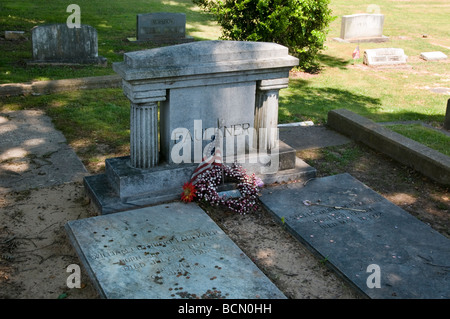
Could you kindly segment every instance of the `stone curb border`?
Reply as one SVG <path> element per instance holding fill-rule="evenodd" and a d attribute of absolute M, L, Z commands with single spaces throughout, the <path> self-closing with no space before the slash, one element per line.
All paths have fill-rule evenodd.
<path fill-rule="evenodd" d="M 116 75 L 109 75 L 105 76 L 100 76 L 68 79 L 44 81 L 39 81 L 28 83 L 0 84 L 0 97 L 4 97 L 26 95 L 40 95 L 68 91 L 87 89 L 116 88 L 120 88 L 122 84 L 122 80 L 120 76 Z"/>
<path fill-rule="evenodd" d="M 363 143 L 374 149 L 387 155 L 403 164 L 411 167 L 437 182 L 447 186 L 450 185 L 450 157 L 445 155 L 422 144 L 412 140 L 366 118 L 356 114 L 346 109 L 337 109 L 329 112 L 327 124 L 331 128 L 358 141 Z"/>

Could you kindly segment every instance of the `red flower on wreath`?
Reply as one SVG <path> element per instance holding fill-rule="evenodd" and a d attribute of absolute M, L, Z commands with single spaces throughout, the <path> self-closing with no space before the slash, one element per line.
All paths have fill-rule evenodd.
<path fill-rule="evenodd" d="M 185 202 L 189 202 L 193 201 L 194 197 L 196 197 L 196 191 L 197 191 L 195 187 L 192 183 L 188 182 L 183 185 L 183 191 L 181 195 L 181 199 Z"/>

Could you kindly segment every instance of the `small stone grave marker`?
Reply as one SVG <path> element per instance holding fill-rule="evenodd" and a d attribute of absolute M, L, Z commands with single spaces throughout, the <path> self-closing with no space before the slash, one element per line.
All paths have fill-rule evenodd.
<path fill-rule="evenodd" d="M 364 54 L 363 63 L 369 66 L 388 66 L 405 65 L 407 62 L 407 57 L 405 54 L 403 49 L 397 48 L 378 48 L 376 49 L 369 49 L 365 50 Z"/>
<path fill-rule="evenodd" d="M 420 57 L 425 60 L 428 61 L 436 61 L 443 60 L 447 59 L 447 54 L 446 56 L 443 52 L 437 51 L 433 51 L 435 52 L 425 52 L 421 53 Z"/>
<path fill-rule="evenodd" d="M 212 220 L 206 213 L 193 203 L 174 202 L 167 204 L 68 222 L 66 227 L 69 237 L 100 295 L 105 298 L 125 299 L 220 298 L 255 299 L 259 298 L 284 299 L 284 295 L 231 240 Z"/>
<path fill-rule="evenodd" d="M 326 259 L 335 270 L 370 298 L 441 298 L 450 299 L 450 240 L 417 219 L 399 207 L 395 205 L 348 174 L 341 174 L 308 181 L 305 187 L 302 182 L 267 188 L 262 191 L 261 201 L 277 219 L 283 220 L 286 227 L 298 240 L 305 244 L 322 259 Z M 374 281 L 379 283 L 379 288 L 373 286 Z M 378 267 L 379 273 L 372 271 Z"/>
<path fill-rule="evenodd" d="M 33 28 L 31 32 L 32 36 L 32 48 L 33 60 L 27 63 L 31 65 L 36 64 L 98 64 L 106 66 L 106 58 L 98 56 L 98 38 L 96 29 L 88 25 L 81 25 L 80 28 L 70 28 L 65 24 L 53 24 L 51 25 L 43 25 Z"/>
<path fill-rule="evenodd" d="M 4 35 L 6 40 L 21 40 L 26 39 L 24 31 L 5 31 Z"/>
<path fill-rule="evenodd" d="M 181 43 L 194 41 L 193 37 L 186 36 L 186 15 L 183 13 L 178 13 L 156 12 L 158 13 L 137 14 L 137 30 L 136 41 L 151 41 L 157 43 Z"/>

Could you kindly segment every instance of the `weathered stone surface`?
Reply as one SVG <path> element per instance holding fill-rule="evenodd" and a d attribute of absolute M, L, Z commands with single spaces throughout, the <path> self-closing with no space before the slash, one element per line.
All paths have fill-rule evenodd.
<path fill-rule="evenodd" d="M 192 37 L 186 36 L 186 15 L 183 13 L 178 13 L 156 12 L 157 13 L 137 14 L 137 41 L 150 41 L 158 43 L 175 43 L 190 42 L 194 40 Z"/>
<path fill-rule="evenodd" d="M 209 298 L 251 299 L 266 298 L 271 299 L 286 298 L 283 294 L 256 266 L 196 204 L 188 204 L 177 202 L 168 204 L 103 216 L 71 221 L 65 226 L 69 236 L 99 293 L 104 298 L 134 299 Z"/>
<path fill-rule="evenodd" d="M 331 267 L 371 298 L 441 298 L 450 299 L 450 240 L 384 198 L 348 174 L 341 174 L 308 181 L 305 187 L 302 183 L 295 183 L 263 189 L 260 199 L 278 220 L 282 220 L 286 228 L 300 241 L 305 244 L 322 259 L 326 259 Z M 373 265 L 379 266 L 379 288 L 371 286 L 377 283 L 376 275 L 373 269 Z M 303 201 L 310 201 L 312 205 L 305 205 Z"/>
<path fill-rule="evenodd" d="M 45 63 L 54 64 L 106 64 L 106 59 L 98 56 L 98 38 L 96 29 L 88 25 L 81 25 L 80 28 L 70 28 L 65 24 L 53 24 L 51 25 L 43 25 L 33 28 L 31 32 L 32 36 L 32 48 L 33 60 L 28 64 L 41 64 Z"/>
<path fill-rule="evenodd" d="M 383 42 L 388 40 L 388 37 L 383 36 L 384 14 L 354 14 L 352 15 L 346 15 L 342 16 L 341 25 L 341 30 L 340 39 L 350 42 Z"/>
<path fill-rule="evenodd" d="M 161 103 L 161 151 L 168 163 L 172 162 L 172 151 L 177 143 L 177 149 L 182 147 L 183 142 L 191 151 L 189 158 L 190 162 L 202 162 L 202 151 L 211 141 L 211 136 L 207 136 L 209 128 L 211 133 L 218 125 L 218 120 L 222 120 L 223 134 L 223 156 L 235 157 L 236 153 L 242 154 L 249 145 L 249 131 L 254 125 L 254 117 L 256 82 L 250 82 L 234 83 L 210 86 L 204 86 L 174 89 L 170 90 L 167 102 Z M 189 130 L 189 134 L 182 141 L 173 139 L 173 134 L 183 133 L 178 129 Z M 233 151 L 227 151 L 227 141 L 233 143 Z M 243 138 L 241 144 L 239 138 Z"/>
<path fill-rule="evenodd" d="M 425 60 L 428 61 L 435 61 L 444 60 L 448 58 L 443 52 L 439 51 L 435 51 L 433 52 L 424 52 L 420 54 L 420 57 Z"/>
<path fill-rule="evenodd" d="M 422 144 L 408 138 L 370 120 L 357 114 L 345 109 L 329 111 L 327 123 L 331 128 L 337 131 L 369 146 L 387 155 L 400 162 L 413 168 L 434 180 L 445 185 L 450 185 L 450 157 L 443 154 Z"/>
<path fill-rule="evenodd" d="M 124 53 L 124 62 L 113 63 L 113 68 L 125 81 L 141 80 L 145 79 L 150 84 L 154 84 L 155 88 L 173 88 L 215 83 L 213 84 L 226 83 L 228 79 L 234 82 L 239 78 L 239 74 L 231 73 L 236 71 L 242 73 L 246 71 L 254 71 L 247 75 L 249 80 L 260 80 L 268 78 L 285 78 L 289 76 L 275 76 L 276 68 L 288 68 L 287 71 L 298 63 L 298 59 L 288 54 L 288 48 L 274 43 L 243 41 L 198 41 L 200 42 L 189 43 L 146 50 Z M 201 83 L 202 77 L 197 80 L 183 77 L 176 79 L 179 76 L 190 76 L 206 74 L 208 81 Z M 153 86 L 145 90 L 145 86 L 134 86 L 134 92 L 142 92 L 149 91 Z M 160 83 L 162 78 L 172 78 L 178 80 L 174 83 Z M 272 73 L 272 77 L 264 77 L 260 73 Z M 218 77 L 217 73 L 223 73 L 227 78 Z M 190 84 L 186 84 L 184 80 L 189 80 Z"/>
<path fill-rule="evenodd" d="M 408 58 L 405 54 L 403 49 L 395 48 L 380 48 L 376 49 L 369 49 L 365 50 L 363 59 L 363 63 L 369 66 L 399 65 L 406 64 Z"/>
<path fill-rule="evenodd" d="M 213 136 L 218 137 L 223 162 L 229 164 L 235 160 L 253 173 L 260 174 L 264 182 L 285 181 L 290 178 L 302 178 L 316 171 L 310 167 L 295 160 L 295 150 L 281 152 L 278 146 L 278 91 L 288 86 L 289 70 L 298 63 L 298 59 L 289 55 L 288 48 L 274 43 L 242 41 L 200 41 L 147 50 L 125 53 L 123 62 L 113 64 L 113 68 L 123 79 L 123 91 L 130 101 L 132 109 L 130 125 L 131 149 L 128 170 L 132 178 L 122 175 L 118 178 L 106 173 L 111 188 L 97 187 L 104 178 L 98 177 L 88 178 L 85 183 L 98 204 L 104 197 L 111 207 L 116 200 L 110 195 L 110 189 L 117 191 L 122 203 L 131 199 L 148 201 L 149 194 L 143 194 L 143 179 L 163 188 L 153 193 L 160 198 L 171 195 L 173 190 L 189 180 L 187 173 L 192 168 L 185 165 L 202 163 Z M 129 186 L 127 194 L 122 193 L 123 181 Z M 155 122 L 158 106 L 159 108 L 159 122 Z M 133 169 L 142 170 L 140 174 L 132 173 Z M 278 169 L 287 171 L 277 176 Z M 183 174 L 171 174 L 170 169 Z M 294 155 L 291 159 L 287 159 L 287 153 Z M 162 179 L 155 182 L 154 176 Z M 152 113 L 145 111 L 152 109 Z"/>

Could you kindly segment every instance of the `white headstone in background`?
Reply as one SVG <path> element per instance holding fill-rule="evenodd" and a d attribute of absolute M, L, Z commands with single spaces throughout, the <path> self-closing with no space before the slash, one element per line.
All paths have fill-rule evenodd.
<path fill-rule="evenodd" d="M 346 15 L 342 16 L 341 26 L 341 30 L 340 39 L 349 42 L 384 42 L 389 39 L 383 35 L 384 15 L 382 14 L 354 14 L 352 15 Z"/>

